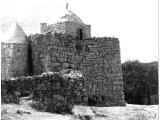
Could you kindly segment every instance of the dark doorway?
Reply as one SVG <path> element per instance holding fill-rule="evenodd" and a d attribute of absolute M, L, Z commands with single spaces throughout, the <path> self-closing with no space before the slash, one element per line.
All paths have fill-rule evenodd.
<path fill-rule="evenodd" d="M 79 32 L 80 36 L 80 40 L 84 39 L 83 38 L 83 32 L 81 27 L 80 30 L 80 34 Z"/>
<path fill-rule="evenodd" d="M 78 39 L 82 40 L 83 38 L 83 32 L 82 28 L 79 28 L 77 31 L 77 35 Z"/>

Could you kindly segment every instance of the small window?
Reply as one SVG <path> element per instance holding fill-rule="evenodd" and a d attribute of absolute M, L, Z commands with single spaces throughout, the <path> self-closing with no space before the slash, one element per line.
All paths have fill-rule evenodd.
<path fill-rule="evenodd" d="M 83 38 L 83 32 L 81 27 L 80 30 L 80 34 L 79 32 L 80 36 L 80 40 L 84 39 Z"/>

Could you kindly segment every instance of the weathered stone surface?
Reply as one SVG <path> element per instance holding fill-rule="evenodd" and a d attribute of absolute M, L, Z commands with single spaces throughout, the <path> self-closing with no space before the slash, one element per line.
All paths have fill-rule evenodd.
<path fill-rule="evenodd" d="M 31 37 L 30 39 L 32 42 L 32 55 L 34 70 L 34 74 L 40 74 L 47 71 L 46 67 L 51 71 L 59 71 L 65 68 L 70 68 L 82 71 L 87 82 L 87 91 L 89 96 L 97 101 L 99 105 L 111 106 L 120 105 L 124 105 L 123 84 L 123 80 L 121 67 L 119 42 L 117 38 L 96 38 L 84 39 L 83 41 L 79 41 L 74 38 L 63 35 L 58 35 L 54 34 L 49 37 L 46 35 L 36 35 Z"/>
<path fill-rule="evenodd" d="M 83 104 L 87 104 L 87 99 L 86 82 L 81 72 L 70 69 L 68 69 L 58 72 L 47 72 L 40 74 L 42 75 L 24 77 L 20 77 L 9 79 L 4 80 L 6 81 L 2 81 L 3 92 L 7 92 L 7 94 L 11 93 L 15 93 L 19 92 L 19 94 L 23 94 L 26 92 L 33 94 L 33 97 L 36 98 L 41 99 L 41 96 L 43 96 L 43 98 L 47 97 L 52 98 L 54 94 L 55 95 L 59 95 L 63 97 L 68 99 L 74 103 L 78 103 L 78 104 L 82 103 Z"/>
<path fill-rule="evenodd" d="M 82 24 L 78 24 L 73 22 L 67 21 L 63 21 L 65 22 L 58 22 L 54 24 L 49 24 L 49 25 L 45 23 L 41 23 L 41 33 L 44 34 L 49 32 L 54 33 L 59 33 L 63 34 L 70 35 L 75 38 L 79 35 L 79 34 L 78 30 L 81 29 L 82 31 L 82 35 L 84 39 L 92 37 L 91 36 L 91 26 L 89 25 Z"/>
<path fill-rule="evenodd" d="M 26 43 L 1 43 L 1 66 L 2 64 L 1 69 L 1 78 L 3 79 L 13 77 L 22 76 L 26 76 L 27 74 L 27 68 L 28 70 L 27 61 L 28 52 L 27 54 L 28 44 Z"/>

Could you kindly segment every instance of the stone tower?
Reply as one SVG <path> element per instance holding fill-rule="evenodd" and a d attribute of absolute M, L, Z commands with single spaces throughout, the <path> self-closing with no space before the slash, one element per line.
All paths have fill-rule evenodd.
<path fill-rule="evenodd" d="M 90 101 L 96 101 L 98 106 L 114 106 L 125 105 L 123 89 L 123 79 L 121 66 L 119 41 L 118 38 L 105 37 L 91 38 L 91 26 L 84 24 L 80 18 L 74 13 L 66 8 L 66 13 L 54 24 L 49 25 L 46 23 L 41 24 L 41 34 L 36 34 L 31 36 L 30 38 L 32 42 L 32 58 L 33 62 L 34 74 L 40 74 L 44 72 L 53 71 L 58 71 L 63 70 L 66 66 L 66 68 L 70 68 L 82 71 L 84 77 L 87 85 L 87 91 Z M 60 34 L 50 34 L 51 33 L 62 33 Z M 69 38 L 68 39 L 68 35 L 73 37 Z"/>
<path fill-rule="evenodd" d="M 23 76 L 27 75 L 27 48 L 28 44 L 26 39 L 26 35 L 22 29 L 17 23 L 13 23 L 9 29 L 6 33 L 1 44 L 1 66 L 1 75 L 2 79 L 8 78 L 12 77 Z"/>

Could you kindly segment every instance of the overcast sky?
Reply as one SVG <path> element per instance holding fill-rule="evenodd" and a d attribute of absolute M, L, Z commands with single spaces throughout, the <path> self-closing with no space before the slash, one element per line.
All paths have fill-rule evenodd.
<path fill-rule="evenodd" d="M 128 60 L 138 60 L 141 62 L 149 62 L 153 61 L 158 60 L 158 0 L 1 0 L 1 25 L 2 35 L 4 34 L 11 24 L 11 23 L 16 21 L 23 29 L 27 35 L 39 32 L 41 22 L 54 23 L 61 15 L 65 9 L 66 3 L 69 2 L 69 9 L 82 19 L 83 22 L 91 25 L 91 36 L 101 37 L 103 36 L 119 38 L 120 42 L 121 52 L 121 61 L 124 62 Z"/>

